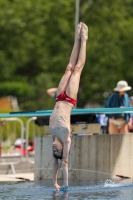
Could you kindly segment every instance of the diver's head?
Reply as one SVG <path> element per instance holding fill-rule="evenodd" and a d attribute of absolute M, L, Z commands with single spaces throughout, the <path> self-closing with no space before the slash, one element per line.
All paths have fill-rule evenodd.
<path fill-rule="evenodd" d="M 62 159 L 63 157 L 63 145 L 59 139 L 55 137 L 55 141 L 52 143 L 52 147 L 53 155 L 56 159 Z"/>

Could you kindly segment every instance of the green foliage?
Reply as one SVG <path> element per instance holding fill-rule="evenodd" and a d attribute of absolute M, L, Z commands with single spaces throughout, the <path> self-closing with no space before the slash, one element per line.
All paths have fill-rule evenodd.
<path fill-rule="evenodd" d="M 64 0 L 53 1 L 45 0 L 28 0 L 24 1 L 16 0 L 0 0 L 0 67 L 1 71 L 0 82 L 0 96 L 13 95 L 17 96 L 18 98 L 20 108 L 25 110 L 46 109 L 53 109 L 55 101 L 45 93 L 48 87 L 57 87 L 60 80 L 64 72 L 70 56 L 74 41 L 75 17 L 75 1 L 71 0 L 68 1 Z M 133 65 L 132 52 L 133 54 L 133 42 L 132 38 L 133 34 L 133 9 L 132 11 L 133 2 L 129 0 L 122 1 L 118 0 L 107 1 L 103 0 L 96 1 L 92 0 L 81 1 L 80 10 L 80 19 L 89 26 L 89 36 L 87 44 L 87 54 L 86 63 L 82 74 L 78 96 L 78 107 L 82 107 L 88 102 L 96 102 L 102 105 L 115 86 L 117 81 L 124 79 L 133 87 L 132 81 L 133 77 L 132 71 Z"/>
<path fill-rule="evenodd" d="M 30 96 L 32 94 L 32 90 L 27 83 L 17 82 L 4 82 L 4 83 L 0 85 L 0 96 L 6 96 L 11 95 L 19 97 L 17 98 L 24 96 Z"/>
<path fill-rule="evenodd" d="M 46 90 L 48 85 L 55 87 L 61 76 L 58 77 L 57 74 L 61 74 L 68 61 L 68 56 L 70 52 L 71 45 L 70 45 L 74 38 L 74 32 L 70 30 L 72 30 L 74 26 L 73 19 L 74 21 L 74 1 L 67 2 L 63 0 L 58 1 L 58 3 L 49 1 L 37 0 L 39 1 L 31 0 L 24 1 L 16 0 L 0 0 L 0 31 L 1 29 L 0 36 L 0 60 L 1 72 L 0 81 L 2 84 L 6 81 L 12 82 L 13 89 L 8 90 L 4 95 L 14 95 L 14 91 L 16 90 L 16 80 L 22 81 L 22 83 L 26 81 L 29 86 L 27 90 L 31 87 L 35 93 L 31 94 L 29 98 L 24 93 L 19 96 L 17 91 L 16 94 L 19 100 L 19 104 L 22 109 L 36 109 L 50 107 L 51 101 L 49 97 L 49 103 L 44 104 L 45 100 L 47 103 L 47 96 L 44 100 L 43 96 L 46 97 Z M 41 76 L 42 73 L 46 74 L 51 78 L 46 79 L 51 83 L 44 84 L 45 80 L 40 84 L 36 79 Z M 60 69 L 63 65 L 63 70 Z M 63 55 L 60 53 L 63 52 Z"/>
<path fill-rule="evenodd" d="M 132 0 L 122 1 L 102 1 L 104 0 L 96 1 L 89 1 L 85 0 L 87 1 L 82 2 L 81 9 L 81 17 L 89 26 L 89 37 L 87 47 L 87 55 L 86 65 L 83 71 L 80 88 L 81 87 L 83 93 L 80 98 L 80 92 L 79 96 L 80 100 L 79 104 L 85 103 L 86 99 L 104 104 L 104 98 L 107 97 L 105 93 L 106 91 L 109 95 L 119 80 L 126 80 L 129 84 L 129 85 L 133 86 L 132 80 L 133 76 L 131 72 L 133 65 L 132 55 L 133 53 L 133 42 L 131 38 L 133 34 L 133 29 L 132 25 L 133 19 L 133 13 L 130 8 L 132 5 Z"/>

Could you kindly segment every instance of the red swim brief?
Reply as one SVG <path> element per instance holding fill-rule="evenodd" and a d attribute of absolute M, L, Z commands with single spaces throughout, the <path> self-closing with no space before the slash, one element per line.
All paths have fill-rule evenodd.
<path fill-rule="evenodd" d="M 72 97 L 70 97 L 66 95 L 66 91 L 63 91 L 61 94 L 56 97 L 56 102 L 61 101 L 69 102 L 70 103 L 74 105 L 75 107 L 76 103 L 76 100 L 71 98 Z"/>

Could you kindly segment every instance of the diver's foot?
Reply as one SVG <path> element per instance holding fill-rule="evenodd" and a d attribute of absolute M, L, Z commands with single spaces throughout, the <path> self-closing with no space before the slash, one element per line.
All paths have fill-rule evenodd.
<path fill-rule="evenodd" d="M 77 39 L 81 39 L 81 34 L 82 22 L 80 22 L 77 26 L 76 35 Z"/>
<path fill-rule="evenodd" d="M 81 36 L 81 40 L 87 40 L 88 38 L 88 26 L 87 28 L 86 24 L 82 23 Z"/>
<path fill-rule="evenodd" d="M 68 186 L 62 186 L 60 189 L 60 191 L 67 191 L 68 190 Z"/>

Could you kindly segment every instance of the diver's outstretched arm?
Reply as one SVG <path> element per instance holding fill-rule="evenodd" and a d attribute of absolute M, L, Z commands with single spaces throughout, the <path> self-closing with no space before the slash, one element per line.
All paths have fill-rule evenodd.
<path fill-rule="evenodd" d="M 56 159 L 53 155 L 53 183 L 54 187 L 58 190 L 60 189 L 60 187 L 57 182 L 58 170 L 59 166 L 58 165 L 58 159 Z"/>

